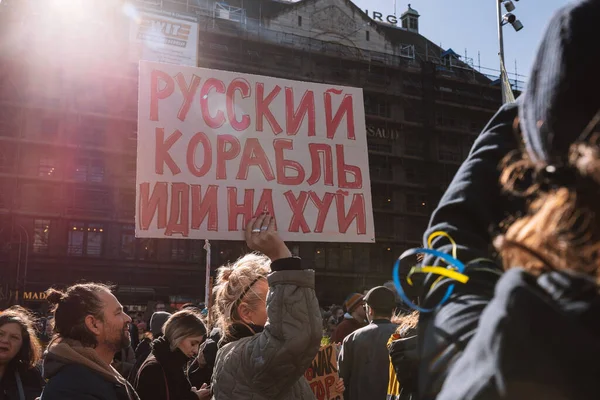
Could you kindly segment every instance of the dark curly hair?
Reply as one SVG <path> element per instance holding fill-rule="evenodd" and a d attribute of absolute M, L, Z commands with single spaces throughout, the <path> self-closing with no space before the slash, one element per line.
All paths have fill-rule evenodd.
<path fill-rule="evenodd" d="M 19 306 L 14 306 L 0 313 L 0 327 L 12 323 L 18 324 L 21 328 L 22 340 L 22 344 L 20 349 L 16 356 L 10 362 L 24 365 L 29 368 L 35 367 L 40 361 L 42 353 L 42 347 L 37 337 L 35 327 L 35 319 L 31 313 L 25 309 Z"/>

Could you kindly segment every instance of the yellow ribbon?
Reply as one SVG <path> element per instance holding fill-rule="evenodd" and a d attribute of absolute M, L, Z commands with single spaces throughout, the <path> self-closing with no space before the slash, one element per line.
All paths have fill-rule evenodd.
<path fill-rule="evenodd" d="M 437 237 L 441 237 L 439 236 L 445 237 L 449 240 L 452 245 L 452 255 L 455 259 L 459 258 L 457 256 L 457 245 L 453 238 L 447 233 L 442 231 L 435 231 L 428 236 L 427 245 L 428 248 L 432 248 L 432 241 Z"/>
<path fill-rule="evenodd" d="M 422 267 L 412 267 L 407 277 L 407 281 L 411 286 L 413 285 L 411 275 L 415 273 L 431 273 L 441 275 L 440 278 L 446 277 L 457 281 L 463 284 L 469 281 L 469 277 L 466 275 L 447 268 L 434 266 L 424 266 Z"/>

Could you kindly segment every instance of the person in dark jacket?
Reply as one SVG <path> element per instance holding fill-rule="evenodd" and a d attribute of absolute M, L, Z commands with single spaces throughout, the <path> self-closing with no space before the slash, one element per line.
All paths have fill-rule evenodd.
<path fill-rule="evenodd" d="M 188 378 L 192 386 L 199 388 L 205 385 L 210 386 L 213 371 L 218 349 L 218 344 L 222 336 L 220 328 L 216 327 L 211 330 L 211 331 L 206 341 L 202 345 L 198 355 L 194 361 L 190 365 L 188 369 Z"/>
<path fill-rule="evenodd" d="M 143 364 L 138 372 L 134 385 L 141 400 L 194 400 L 210 398 L 210 390 L 204 387 L 197 390 L 193 388 L 187 378 L 185 369 L 189 360 L 197 356 L 199 347 L 204 340 L 206 333 L 206 328 L 198 313 L 188 310 L 183 310 L 174 314 L 168 319 L 163 328 L 164 335 L 152 342 L 152 353 Z"/>
<path fill-rule="evenodd" d="M 126 380 L 110 365 L 116 352 L 130 345 L 129 325 L 132 321 L 123 311 L 122 306 L 105 285 L 92 283 L 70 286 L 64 293 L 50 288 L 47 293 L 47 299 L 53 307 L 55 336 L 52 340 L 44 357 L 43 374 L 48 381 L 41 396 L 41 400 L 138 400 L 138 396 Z"/>
<path fill-rule="evenodd" d="M 370 324 L 353 332 L 344 339 L 338 358 L 338 371 L 345 384 L 346 388 L 344 395 L 344 400 L 386 399 L 388 383 L 389 354 L 387 348 L 387 342 L 398 326 L 390 321 L 396 307 L 395 294 L 389 289 L 383 286 L 379 286 L 370 290 L 364 298 L 366 311 Z"/>
<path fill-rule="evenodd" d="M 366 315 L 363 307 L 364 303 L 364 296 L 358 293 L 354 293 L 349 295 L 344 303 L 344 307 L 346 311 L 341 321 L 332 333 L 331 340 L 332 343 L 342 343 L 345 338 L 353 332 L 365 326 L 366 324 Z"/>
<path fill-rule="evenodd" d="M 157 311 L 151 316 L 150 323 L 150 330 L 140 342 L 138 346 L 135 350 L 135 363 L 128 377 L 128 381 L 133 384 L 137 376 L 139 370 L 152 351 L 152 341 L 163 336 L 162 330 L 164 325 L 171 315 L 170 313 L 163 311 Z"/>
<path fill-rule="evenodd" d="M 6 310 L 0 314 L 0 400 L 34 400 L 41 394 L 44 384 L 40 371 L 37 367 L 41 357 L 41 345 L 36 335 L 32 316 L 23 308 L 15 306 Z"/>
<path fill-rule="evenodd" d="M 519 144 L 513 128 L 518 115 L 518 103 L 504 105 L 487 125 L 475 142 L 467 158 L 458 171 L 432 215 L 424 240 L 425 245 L 431 233 L 441 231 L 448 233 L 457 244 L 458 252 L 463 263 L 474 262 L 473 266 L 490 272 L 479 272 L 483 277 L 477 280 L 473 273 L 467 285 L 457 285 L 451 299 L 441 308 L 431 313 L 421 313 L 418 327 L 420 364 L 418 380 L 419 388 L 419 398 L 426 400 L 435 399 L 445 381 L 448 371 L 467 345 L 477 329 L 482 312 L 493 296 L 495 285 L 502 271 L 493 261 L 487 260 L 493 252 L 492 239 L 494 233 L 507 214 L 519 212 L 524 209 L 524 202 L 502 190 L 498 166 L 508 154 L 518 149 Z M 437 290 L 431 288 L 439 276 L 435 275 L 426 279 L 422 291 L 422 308 L 434 307 L 441 299 L 447 287 L 436 285 Z M 442 236 L 433 240 L 432 248 L 451 254 L 452 244 Z M 444 265 L 443 261 L 433 256 L 425 255 L 421 265 Z"/>
<path fill-rule="evenodd" d="M 398 324 L 396 331 L 390 338 L 388 342 L 388 348 L 390 356 L 390 376 L 388 388 L 388 400 L 410 400 L 416 397 L 418 389 L 417 383 L 419 358 L 418 357 L 418 339 L 417 334 L 418 312 L 399 316 L 392 319 L 393 322 Z"/>
<path fill-rule="evenodd" d="M 499 194 L 490 170 L 494 164 L 491 157 L 482 164 L 484 171 L 469 170 L 480 178 L 488 174 L 486 179 L 476 180 L 465 174 L 455 179 L 434 215 L 429 232 L 448 229 L 461 248 L 458 253 L 462 263 L 468 263 L 466 273 L 470 279 L 439 309 L 427 316 L 423 312 L 419 331 L 425 335 L 420 352 L 433 362 L 423 362 L 419 384 L 424 398 L 449 399 L 561 399 L 600 398 L 599 366 L 597 361 L 600 356 L 600 324 L 595 316 L 600 312 L 598 253 L 600 242 L 598 196 L 600 189 L 600 152 L 596 135 L 600 118 L 600 78 L 597 73 L 600 53 L 587 54 L 599 33 L 600 1 L 586 0 L 572 3 L 558 12 L 550 23 L 536 59 L 527 90 L 517 103 L 507 107 L 515 117 L 519 113 L 518 127 L 525 145 L 520 158 L 515 157 L 504 166 L 501 183 L 509 190 L 527 197 L 530 201 L 524 213 L 519 213 L 493 199 L 488 203 L 488 194 Z M 491 257 L 491 239 L 483 224 L 498 223 L 498 213 L 505 213 L 512 218 L 504 233 L 494 241 L 501 260 L 476 261 L 476 257 Z M 448 251 L 451 246 L 441 237 L 432 247 Z M 488 149 L 496 149 L 507 144 L 497 140 Z M 432 303 L 440 297 L 427 291 Z M 433 260 L 426 260 L 424 265 L 442 265 Z M 447 287 L 447 279 L 435 286 Z"/>

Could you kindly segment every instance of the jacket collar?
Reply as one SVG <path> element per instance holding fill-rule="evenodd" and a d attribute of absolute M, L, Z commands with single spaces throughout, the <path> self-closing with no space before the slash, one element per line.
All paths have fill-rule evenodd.
<path fill-rule="evenodd" d="M 386 324 L 391 324 L 391 321 L 388 319 L 382 318 L 380 319 L 375 319 L 370 323 L 373 324 L 379 325 Z"/>
<path fill-rule="evenodd" d="M 225 334 L 219 343 L 219 347 L 221 347 L 228 343 L 230 343 L 241 339 L 245 337 L 250 337 L 254 335 L 263 331 L 264 327 L 251 324 L 233 323 L 227 330 Z"/>
<path fill-rule="evenodd" d="M 168 365 L 173 368 L 178 367 L 182 367 L 188 363 L 189 358 L 177 348 L 173 351 L 171 351 L 170 344 L 168 340 L 163 336 L 152 342 L 152 353 L 155 357 L 161 364 Z"/>

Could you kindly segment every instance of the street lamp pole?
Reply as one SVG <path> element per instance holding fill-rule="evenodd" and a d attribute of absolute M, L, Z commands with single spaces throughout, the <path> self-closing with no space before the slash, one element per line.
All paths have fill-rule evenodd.
<path fill-rule="evenodd" d="M 500 60 L 500 80 L 502 85 L 504 75 L 504 51 L 503 28 L 503 19 L 502 12 L 501 8 L 503 0 L 496 0 L 497 12 L 497 25 L 498 31 L 499 51 L 498 55 Z M 502 102 L 505 103 L 506 101 L 506 95 L 503 89 L 502 91 Z"/>

